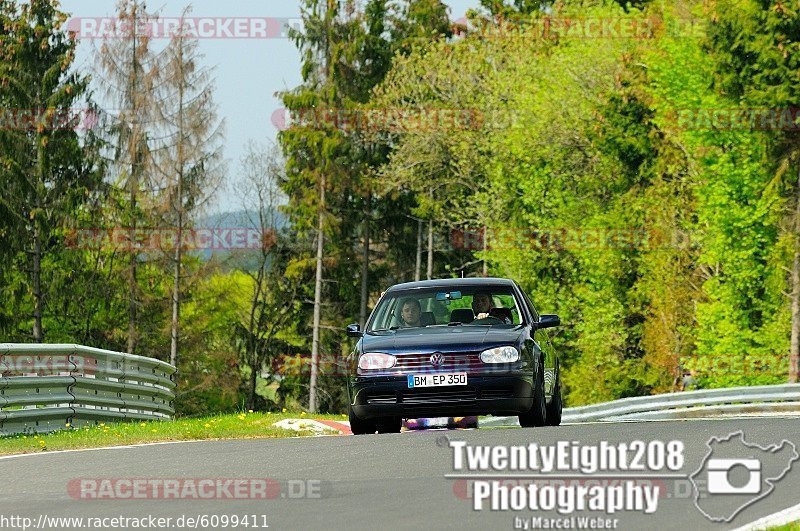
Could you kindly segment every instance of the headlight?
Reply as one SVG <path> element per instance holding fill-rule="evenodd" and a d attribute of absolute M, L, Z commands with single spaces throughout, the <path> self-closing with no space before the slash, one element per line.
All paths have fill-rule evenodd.
<path fill-rule="evenodd" d="M 392 355 L 380 353 L 366 353 L 360 356 L 358 367 L 363 370 L 389 369 L 395 366 L 396 362 L 396 357 Z"/>
<path fill-rule="evenodd" d="M 516 362 L 520 359 L 519 352 L 515 347 L 507 346 L 484 350 L 480 356 L 482 362 L 487 364 L 508 363 Z"/>

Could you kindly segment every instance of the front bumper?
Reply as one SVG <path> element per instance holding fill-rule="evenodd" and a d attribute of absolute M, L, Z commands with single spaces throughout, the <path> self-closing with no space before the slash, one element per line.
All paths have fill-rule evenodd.
<path fill-rule="evenodd" d="M 406 418 L 481 415 L 516 415 L 530 410 L 533 403 L 533 377 L 521 371 L 488 375 L 468 374 L 466 386 L 454 386 L 408 389 L 407 375 L 385 376 L 366 376 L 350 377 L 349 384 L 351 407 L 356 416 L 362 419 L 392 416 Z"/>

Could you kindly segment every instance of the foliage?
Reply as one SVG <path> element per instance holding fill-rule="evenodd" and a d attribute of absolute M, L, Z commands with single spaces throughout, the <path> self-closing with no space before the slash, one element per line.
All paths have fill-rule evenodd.
<path fill-rule="evenodd" d="M 703 388 L 785 382 L 788 353 L 800 350 L 800 194 L 800 128 L 789 122 L 730 122 L 735 113 L 758 109 L 793 109 L 800 95 L 800 14 L 794 5 L 774 0 L 656 2 L 483 0 L 466 25 L 453 24 L 440 0 L 304 0 L 303 29 L 292 34 L 303 60 L 301 85 L 280 95 L 292 115 L 291 126 L 278 137 L 282 157 L 255 145 L 243 169 L 253 185 L 248 198 L 270 199 L 244 208 L 259 219 L 253 225 L 277 235 L 279 244 L 212 258 L 186 253 L 180 321 L 181 335 L 177 408 L 182 416 L 234 410 L 247 403 L 257 410 L 307 406 L 314 323 L 315 238 L 322 237 L 319 339 L 319 405 L 322 411 L 343 411 L 347 399 L 341 368 L 352 346 L 341 331 L 390 284 L 413 279 L 423 257 L 429 258 L 432 277 L 489 275 L 515 278 L 531 295 L 540 313 L 558 313 L 566 325 L 551 335 L 562 357 L 564 391 L 570 405 L 676 390 L 684 373 L 691 370 Z M 81 228 L 153 223 L 157 206 L 177 197 L 176 184 L 194 186 L 189 160 L 185 177 L 164 188 L 148 181 L 161 158 L 151 155 L 153 135 L 122 114 L 95 133 L 0 130 L 0 332 L 6 341 L 40 340 L 81 343 L 165 358 L 169 346 L 174 282 L 165 256 L 104 245 L 73 246 L 69 239 Z M 3 107 L 94 105 L 87 80 L 72 69 L 73 44 L 57 29 L 63 19 L 54 0 L 35 0 L 21 6 L 0 0 L 0 101 Z M 116 81 L 107 97 L 150 115 L 163 95 L 157 73 L 165 57 L 124 40 L 98 50 Z M 131 46 L 140 53 L 138 66 L 113 61 Z M 139 97 L 113 88 L 131 81 L 135 73 Z M 196 210 L 193 204 L 180 204 L 167 221 Z M 602 33 L 625 27 L 638 29 L 633 37 Z M 458 231 L 471 231 L 479 245 L 466 246 Z M 202 76 L 203 98 L 210 99 L 212 77 Z M 286 223 L 275 220 L 276 204 L 282 200 Z M 618 26 L 578 24 L 592 20 L 612 21 Z M 123 1 L 120 10 L 136 9 L 136 0 Z"/>

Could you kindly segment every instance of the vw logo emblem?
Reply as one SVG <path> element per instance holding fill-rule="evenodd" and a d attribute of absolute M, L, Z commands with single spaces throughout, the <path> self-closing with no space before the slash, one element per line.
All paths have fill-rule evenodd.
<path fill-rule="evenodd" d="M 435 366 L 439 366 L 443 364 L 445 360 L 444 356 L 442 353 L 436 352 L 430 357 L 430 361 L 431 365 Z"/>

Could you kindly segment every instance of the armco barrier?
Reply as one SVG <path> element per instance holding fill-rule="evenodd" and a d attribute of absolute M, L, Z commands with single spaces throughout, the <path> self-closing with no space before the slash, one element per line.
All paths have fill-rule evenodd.
<path fill-rule="evenodd" d="M 584 422 L 662 420 L 708 417 L 727 415 L 800 412 L 800 384 L 784 384 L 761 386 L 700 390 L 657 395 L 627 398 L 591 405 L 564 409 L 562 419 L 563 423 L 579 423 Z M 517 424 L 517 417 L 487 417 L 480 420 L 480 426 L 500 426 Z"/>
<path fill-rule="evenodd" d="M 169 420 L 174 413 L 175 367 L 155 359 L 77 345 L 0 344 L 0 436 L 24 433 L 41 433 L 62 429 L 67 425 L 78 427 L 109 421 L 140 420 Z"/>

